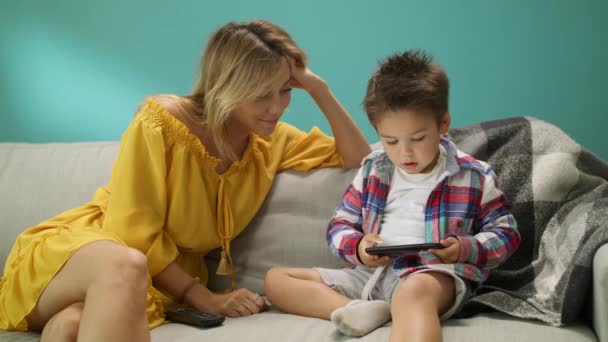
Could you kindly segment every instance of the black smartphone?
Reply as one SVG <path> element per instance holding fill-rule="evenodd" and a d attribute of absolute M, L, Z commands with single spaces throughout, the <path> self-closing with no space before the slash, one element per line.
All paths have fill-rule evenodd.
<path fill-rule="evenodd" d="M 172 310 L 166 312 L 166 318 L 170 321 L 177 323 L 181 323 L 194 326 L 203 328 L 207 328 L 216 326 L 220 325 L 225 321 L 225 317 L 208 313 L 202 312 L 192 308 L 181 308 Z"/>
<path fill-rule="evenodd" d="M 365 249 L 366 253 L 371 255 L 394 256 L 399 256 L 405 253 L 410 252 L 417 252 L 426 250 L 431 249 L 440 249 L 445 247 L 439 243 L 425 243 L 421 244 L 394 245 L 390 246 L 381 246 L 369 247 Z"/>

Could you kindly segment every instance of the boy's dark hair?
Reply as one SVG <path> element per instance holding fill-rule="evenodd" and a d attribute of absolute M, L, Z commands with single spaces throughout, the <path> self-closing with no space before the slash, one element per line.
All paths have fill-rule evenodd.
<path fill-rule="evenodd" d="M 434 63 L 430 55 L 420 50 L 408 50 L 402 53 L 395 54 L 383 60 L 368 82 L 366 95 L 363 101 L 363 105 L 370 121 L 374 125 L 386 111 L 394 111 L 404 109 L 412 109 L 430 111 L 434 114 L 438 123 L 448 110 L 449 84 L 448 77 L 441 66 Z"/>

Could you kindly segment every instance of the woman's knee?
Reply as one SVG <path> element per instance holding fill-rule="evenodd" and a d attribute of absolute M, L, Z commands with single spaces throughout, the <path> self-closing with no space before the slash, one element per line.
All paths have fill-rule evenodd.
<path fill-rule="evenodd" d="M 79 249 L 70 259 L 66 265 L 65 269 L 69 272 L 76 272 L 80 274 L 86 273 L 89 281 L 99 281 L 99 279 L 126 278 L 130 280 L 141 278 L 147 279 L 147 259 L 145 255 L 138 250 L 112 241 L 101 240 L 86 245 Z"/>
<path fill-rule="evenodd" d="M 128 284 L 133 285 L 146 286 L 148 281 L 148 274 L 147 259 L 145 255 L 139 251 L 139 250 L 127 247 L 123 247 L 106 259 L 107 264 L 103 265 L 104 273 L 106 274 L 100 275 L 100 280 L 113 280 L 113 283 L 118 284 Z"/>
<path fill-rule="evenodd" d="M 82 248 L 76 256 L 80 256 L 79 264 L 83 267 L 91 269 L 92 272 L 90 282 L 87 287 L 86 291 L 92 288 L 98 289 L 102 288 L 106 291 L 116 291 L 121 294 L 125 291 L 136 292 L 146 291 L 148 280 L 148 276 L 147 259 L 145 255 L 136 249 L 109 241 L 98 241 Z M 85 265 L 88 261 L 89 265 Z"/>

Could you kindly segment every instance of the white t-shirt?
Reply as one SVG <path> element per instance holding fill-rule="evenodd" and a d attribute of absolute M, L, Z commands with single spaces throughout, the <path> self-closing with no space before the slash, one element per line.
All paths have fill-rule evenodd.
<path fill-rule="evenodd" d="M 437 164 L 430 173 L 418 174 L 409 174 L 397 166 L 395 167 L 381 223 L 380 234 L 383 241 L 380 245 L 412 244 L 425 242 L 426 234 L 424 212 L 428 198 L 433 189 L 447 176 L 446 163 L 446 151 L 444 147 L 439 145 L 440 154 Z"/>

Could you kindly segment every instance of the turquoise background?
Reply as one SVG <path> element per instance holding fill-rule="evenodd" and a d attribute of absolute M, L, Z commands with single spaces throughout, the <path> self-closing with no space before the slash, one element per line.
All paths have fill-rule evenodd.
<path fill-rule="evenodd" d="M 590 1 L 315 1 L 141 1 L 27 0 L 13 1 L 1 0 L 0 9 L 0 141 L 22 141 L 31 142 L 117 140 L 132 118 L 134 109 L 143 97 L 152 93 L 188 93 L 194 81 L 199 58 L 205 42 L 211 32 L 228 20 L 268 19 L 286 28 L 309 55 L 311 69 L 327 80 L 334 92 L 357 121 L 370 141 L 378 140 L 360 105 L 368 78 L 378 61 L 389 54 L 408 48 L 422 48 L 431 52 L 447 71 L 452 84 L 450 104 L 454 127 L 516 115 L 533 115 L 557 125 L 605 161 L 608 157 L 603 131 L 608 125 L 607 95 L 608 59 L 608 1 Z M 315 125 L 330 133 L 329 126 L 308 95 L 296 92 L 284 119 L 305 130 Z"/>

